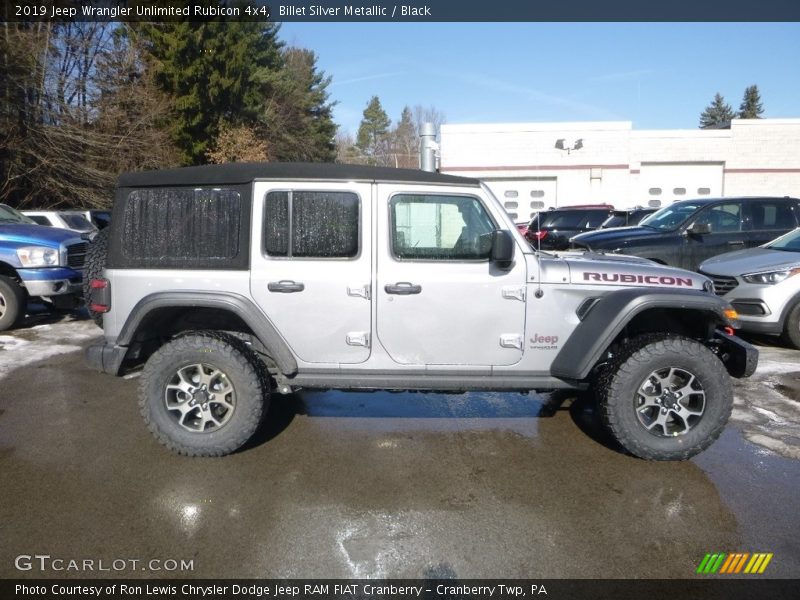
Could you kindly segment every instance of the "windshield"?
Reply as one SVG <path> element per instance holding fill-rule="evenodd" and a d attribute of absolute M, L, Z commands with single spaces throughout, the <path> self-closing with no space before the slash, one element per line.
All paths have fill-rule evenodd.
<path fill-rule="evenodd" d="M 575 209 L 573 210 L 555 210 L 540 212 L 535 215 L 528 228 L 535 230 L 544 229 L 567 229 L 594 228 L 599 226 L 609 215 L 609 209 Z"/>
<path fill-rule="evenodd" d="M 766 245 L 765 248 L 795 252 L 800 252 L 800 228 L 798 228 L 780 237 Z"/>
<path fill-rule="evenodd" d="M 61 215 L 66 224 L 72 229 L 83 231 L 90 231 L 95 229 L 94 225 L 87 220 L 84 216 L 72 213 L 61 213 Z"/>
<path fill-rule="evenodd" d="M 701 204 L 689 203 L 682 203 L 663 208 L 648 216 L 640 222 L 639 225 L 662 231 L 671 231 L 676 229 L 700 208 Z"/>
<path fill-rule="evenodd" d="M 4 204 L 0 204 L 0 223 L 16 223 L 35 224 L 35 222 L 26 216 L 12 208 Z"/>
<path fill-rule="evenodd" d="M 621 227 L 626 225 L 626 216 L 622 215 L 615 214 L 602 223 L 600 229 L 608 228 Z"/>

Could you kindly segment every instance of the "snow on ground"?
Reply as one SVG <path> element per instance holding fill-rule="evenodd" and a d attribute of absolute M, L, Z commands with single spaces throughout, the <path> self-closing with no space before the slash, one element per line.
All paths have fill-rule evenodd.
<path fill-rule="evenodd" d="M 789 458 L 800 459 L 800 351 L 770 346 L 759 346 L 759 365 L 756 372 L 751 378 L 736 381 L 734 407 L 730 422 L 743 431 L 744 437 L 753 443 Z"/>
<path fill-rule="evenodd" d="M 90 319 L 76 320 L 68 317 L 60 321 L 36 325 L 25 328 L 2 332 L 0 336 L 0 381 L 13 370 L 31 364 L 41 362 L 58 355 L 81 350 L 83 342 L 101 335 L 101 331 Z"/>

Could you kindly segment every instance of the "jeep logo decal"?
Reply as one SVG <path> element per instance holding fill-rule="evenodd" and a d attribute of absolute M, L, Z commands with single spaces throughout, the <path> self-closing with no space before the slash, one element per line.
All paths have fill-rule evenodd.
<path fill-rule="evenodd" d="M 693 287 L 693 279 L 690 277 L 683 277 L 651 275 L 637 275 L 625 273 L 609 273 L 583 272 L 584 281 L 590 281 L 616 283 L 634 283 L 683 287 Z"/>
<path fill-rule="evenodd" d="M 559 337 L 555 335 L 541 335 L 535 332 L 530 338 L 530 349 L 548 350 L 557 349 L 558 345 Z"/>

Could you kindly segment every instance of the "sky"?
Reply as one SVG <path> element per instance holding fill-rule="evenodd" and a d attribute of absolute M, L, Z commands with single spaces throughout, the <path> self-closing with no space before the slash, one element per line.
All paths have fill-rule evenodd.
<path fill-rule="evenodd" d="M 635 129 L 696 129 L 700 114 L 718 91 L 736 111 L 747 85 L 758 84 L 767 118 L 800 118 L 800 23 L 297 23 L 283 23 L 280 36 L 285 43 L 315 50 L 320 68 L 333 78 L 328 92 L 336 103 L 333 115 L 341 130 L 355 135 L 368 100 L 376 94 L 394 124 L 405 105 L 433 106 L 445 114 L 447 124 L 574 121 L 632 121 Z"/>

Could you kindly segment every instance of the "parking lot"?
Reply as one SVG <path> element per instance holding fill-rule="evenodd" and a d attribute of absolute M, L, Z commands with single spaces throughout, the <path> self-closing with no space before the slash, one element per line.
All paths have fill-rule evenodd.
<path fill-rule="evenodd" d="M 647 463 L 619 452 L 598 427 L 590 402 L 562 394 L 469 393 L 463 394 L 303 392 L 274 398 L 266 423 L 256 442 L 234 455 L 220 459 L 191 459 L 171 455 L 151 437 L 137 411 L 137 382 L 98 374 L 85 368 L 81 349 L 101 333 L 90 320 L 74 317 L 54 318 L 41 314 L 20 329 L 0 335 L 0 516 L 3 543 L 1 577 L 88 577 L 92 572 L 16 568 L 16 556 L 40 554 L 68 560 L 126 561 L 110 575 L 153 577 L 474 577 L 609 577 L 690 578 L 706 552 L 774 552 L 766 576 L 800 576 L 800 502 L 800 353 L 758 340 L 762 358 L 755 377 L 737 383 L 734 416 L 718 443 L 689 462 Z M 185 559 L 192 569 L 174 570 L 163 567 Z"/>

